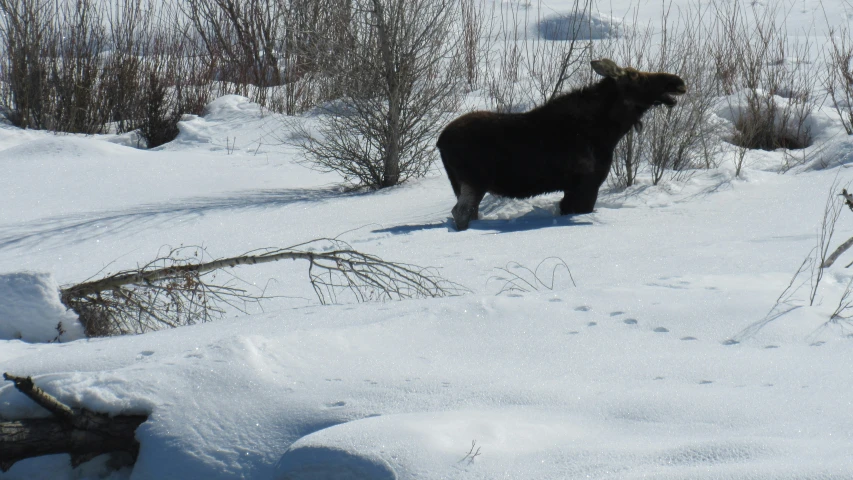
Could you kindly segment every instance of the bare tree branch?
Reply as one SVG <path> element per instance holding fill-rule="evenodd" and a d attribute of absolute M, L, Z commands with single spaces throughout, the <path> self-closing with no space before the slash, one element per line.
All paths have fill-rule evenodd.
<path fill-rule="evenodd" d="M 64 304 L 78 314 L 88 336 L 99 336 L 134 333 L 210 321 L 224 314 L 226 305 L 241 310 L 246 303 L 258 303 L 265 297 L 217 281 L 214 274 L 222 269 L 287 260 L 303 260 L 309 263 L 308 278 L 321 304 L 336 303 L 342 293 L 349 293 L 357 302 L 439 297 L 462 294 L 467 289 L 441 277 L 436 270 L 403 263 L 389 262 L 377 257 L 356 251 L 344 242 L 334 239 L 319 239 L 283 249 L 266 249 L 239 256 L 202 262 L 198 247 L 177 248 L 135 270 L 120 272 L 98 280 L 89 281 L 62 289 L 61 298 Z"/>

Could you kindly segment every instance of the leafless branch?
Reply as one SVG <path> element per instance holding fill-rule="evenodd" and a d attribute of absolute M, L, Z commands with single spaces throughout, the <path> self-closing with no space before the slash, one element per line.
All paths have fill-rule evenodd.
<path fill-rule="evenodd" d="M 403 263 L 390 262 L 356 251 L 343 241 L 332 239 L 319 239 L 283 249 L 266 249 L 231 258 L 203 262 L 204 250 L 198 247 L 184 247 L 175 249 L 137 269 L 121 272 L 100 279 L 63 288 L 61 294 L 62 302 L 78 314 L 89 336 L 100 336 L 137 333 L 210 321 L 223 315 L 227 306 L 243 311 L 247 303 L 258 303 L 266 297 L 217 281 L 215 273 L 223 269 L 286 260 L 303 260 L 309 263 L 308 278 L 321 304 L 336 303 L 341 295 L 348 292 L 357 302 L 437 297 L 462 294 L 466 289 L 441 277 L 436 270 Z"/>

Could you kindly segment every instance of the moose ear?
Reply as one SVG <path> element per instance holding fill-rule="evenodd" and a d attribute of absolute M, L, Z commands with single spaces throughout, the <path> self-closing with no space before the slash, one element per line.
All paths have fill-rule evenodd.
<path fill-rule="evenodd" d="M 606 58 L 603 59 L 595 60 L 590 63 L 594 71 L 598 74 L 605 77 L 618 78 L 625 74 L 625 70 L 617 65 L 614 61 Z"/>

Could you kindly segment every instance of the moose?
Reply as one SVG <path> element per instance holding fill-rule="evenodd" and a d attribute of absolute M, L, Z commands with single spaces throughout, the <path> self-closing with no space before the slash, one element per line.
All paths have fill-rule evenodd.
<path fill-rule="evenodd" d="M 591 61 L 593 71 L 604 78 L 596 83 L 558 96 L 538 107 L 523 113 L 502 113 L 479 111 L 468 113 L 450 122 L 440 134 L 436 144 L 457 200 L 451 212 L 458 231 L 466 230 L 471 220 L 478 218 L 480 203 L 486 193 L 515 198 L 527 198 L 550 192 L 564 191 L 559 210 L 562 215 L 592 212 L 601 186 L 610 170 L 616 145 L 632 128 L 640 129 L 642 115 L 654 106 L 663 105 L 671 107 L 677 104 L 676 96 L 687 92 L 684 80 L 675 74 L 642 72 L 630 67 L 621 68 L 609 58 Z"/>

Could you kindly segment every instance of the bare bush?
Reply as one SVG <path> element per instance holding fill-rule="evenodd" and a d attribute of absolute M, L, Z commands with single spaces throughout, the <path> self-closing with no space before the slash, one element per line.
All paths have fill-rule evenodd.
<path fill-rule="evenodd" d="M 102 23 L 103 5 L 95 0 L 78 0 L 74 2 L 63 2 L 59 4 L 58 21 L 61 28 L 57 31 L 55 55 L 52 56 L 50 77 L 51 93 L 56 98 L 51 102 L 54 107 L 50 129 L 57 131 L 92 134 L 102 133 L 109 120 L 109 108 L 102 100 L 102 66 L 101 53 L 107 48 L 109 41 L 105 27 Z"/>
<path fill-rule="evenodd" d="M 853 134 L 853 36 L 848 26 L 838 29 L 829 29 L 830 46 L 827 51 L 828 57 L 825 62 L 827 70 L 827 80 L 825 86 L 833 102 L 835 108 L 848 135 Z"/>
<path fill-rule="evenodd" d="M 109 110 L 109 121 L 114 122 L 117 133 L 123 133 L 137 129 L 137 119 L 140 115 L 138 97 L 142 79 L 147 45 L 152 32 L 151 20 L 154 15 L 154 2 L 143 5 L 142 0 L 126 0 L 109 3 L 106 8 L 106 25 L 110 41 L 110 50 L 103 62 L 102 75 L 102 101 L 106 103 Z"/>
<path fill-rule="evenodd" d="M 481 79 L 481 70 L 488 61 L 488 54 L 491 43 L 491 33 L 494 26 L 493 18 L 490 17 L 494 10 L 494 3 L 490 9 L 486 8 L 486 0 L 460 0 L 461 14 L 460 18 L 462 31 L 461 50 L 464 61 L 464 71 L 469 90 L 474 90 L 479 86 Z"/>
<path fill-rule="evenodd" d="M 593 37 L 591 17 L 592 13 L 592 0 L 574 0 L 569 10 L 559 15 L 553 15 L 548 18 L 544 15 L 541 2 L 537 2 L 535 21 L 537 26 L 532 39 L 527 34 L 528 39 L 524 44 L 523 66 L 525 75 L 532 83 L 533 103 L 541 104 L 553 99 L 567 87 L 575 87 L 590 82 L 591 76 L 588 61 L 591 57 L 589 52 Z"/>
<path fill-rule="evenodd" d="M 516 112 L 521 106 L 542 104 L 552 99 L 570 87 L 576 87 L 589 82 L 592 76 L 587 67 L 593 39 L 603 33 L 594 31 L 591 18 L 593 2 L 589 0 L 574 0 L 570 7 L 562 13 L 548 15 L 541 1 L 534 3 L 500 3 L 494 17 L 499 29 L 496 36 L 497 50 L 490 47 L 484 60 L 489 66 L 485 73 L 485 81 L 488 97 L 497 112 Z"/>
<path fill-rule="evenodd" d="M 341 92 L 337 85 L 341 78 L 338 65 L 345 61 L 343 47 L 347 42 L 349 21 L 353 6 L 350 0 L 189 0 L 181 4 L 184 15 L 193 22 L 192 38 L 204 47 L 207 68 L 215 73 L 224 92 L 237 93 L 273 110 L 293 114 L 301 112 L 313 106 L 318 102 L 336 97 Z"/>
<path fill-rule="evenodd" d="M 268 91 L 267 87 L 281 85 L 281 70 L 278 64 L 278 51 L 284 51 L 286 3 L 270 0 L 189 0 L 181 4 L 185 7 L 184 13 L 194 24 L 196 33 L 206 49 L 208 58 L 218 73 L 220 80 L 224 81 L 226 86 L 234 86 L 236 93 L 246 96 L 253 94 L 253 100 L 261 104 L 266 104 Z"/>
<path fill-rule="evenodd" d="M 120 272 L 100 279 L 62 288 L 61 301 L 79 316 L 88 337 L 133 334 L 211 321 L 222 316 L 228 307 L 241 311 L 249 304 L 261 302 L 265 297 L 263 292 L 253 293 L 240 287 L 239 279 L 226 273 L 224 269 L 284 260 L 303 260 L 309 263 L 308 275 L 309 280 L 321 304 L 337 303 L 342 296 L 349 295 L 357 302 L 439 297 L 462 294 L 466 288 L 442 278 L 434 269 L 389 261 L 353 250 L 347 243 L 334 239 L 320 239 L 282 249 L 265 249 L 230 258 L 205 260 L 206 253 L 202 247 L 184 247 L 173 249 L 139 268 Z"/>
<path fill-rule="evenodd" d="M 14 125 L 25 128 L 45 129 L 48 122 L 48 104 L 46 100 L 48 89 L 48 55 L 52 53 L 52 43 L 55 37 L 55 26 L 50 20 L 52 2 L 48 0 L 0 0 L 0 11 L 3 15 L 4 21 L 0 23 L 0 40 L 2 44 L 0 89 L 2 87 L 2 101 L 3 115 Z"/>
<path fill-rule="evenodd" d="M 499 112 L 511 112 L 517 110 L 522 95 L 516 85 L 522 75 L 523 49 L 522 45 L 526 35 L 527 12 L 521 3 L 500 2 L 497 13 L 493 13 L 492 23 L 497 25 L 497 34 L 494 41 L 497 45 L 496 51 L 490 46 L 486 51 L 484 77 L 484 82 L 488 98 L 493 109 Z"/>
<path fill-rule="evenodd" d="M 706 21 L 709 9 L 698 5 L 679 12 L 676 18 L 671 18 L 671 5 L 665 5 L 661 14 L 662 22 L 659 31 L 648 27 L 632 27 L 624 29 L 624 35 L 620 40 L 598 47 L 610 50 L 609 55 L 619 58 L 621 62 L 643 70 L 673 72 L 683 77 L 689 89 L 675 107 L 653 109 L 646 117 L 640 129 L 627 135 L 616 148 L 609 184 L 619 187 L 628 187 L 634 185 L 639 171 L 647 169 L 653 184 L 657 184 L 667 175 L 675 179 L 696 168 L 710 168 L 716 166 L 713 161 L 718 135 L 718 127 L 710 120 L 715 100 L 715 81 L 708 72 L 713 70 L 711 60 L 705 55 L 699 54 L 706 46 L 711 34 Z"/>
<path fill-rule="evenodd" d="M 344 97 L 319 107 L 318 131 L 302 129 L 292 142 L 301 148 L 307 161 L 319 170 L 340 172 L 353 185 L 377 189 L 395 185 L 410 178 L 425 175 L 435 159 L 434 140 L 436 132 L 459 103 L 462 63 L 458 56 L 459 44 L 455 22 L 458 12 L 456 0 L 357 0 L 348 30 L 351 34 L 344 73 L 347 80 L 342 86 Z"/>
<path fill-rule="evenodd" d="M 784 23 L 777 20 L 777 9 L 754 5 L 747 12 L 739 2 L 715 2 L 718 19 L 718 29 L 712 49 L 712 56 L 716 61 L 718 74 L 722 80 L 725 92 L 738 94 L 728 96 L 736 130 L 730 141 L 741 149 L 736 156 L 736 174 L 740 174 L 747 149 L 800 149 L 810 145 L 812 140 L 807 121 L 815 102 L 813 95 L 815 78 L 804 59 L 808 57 L 809 41 L 789 36 Z"/>

